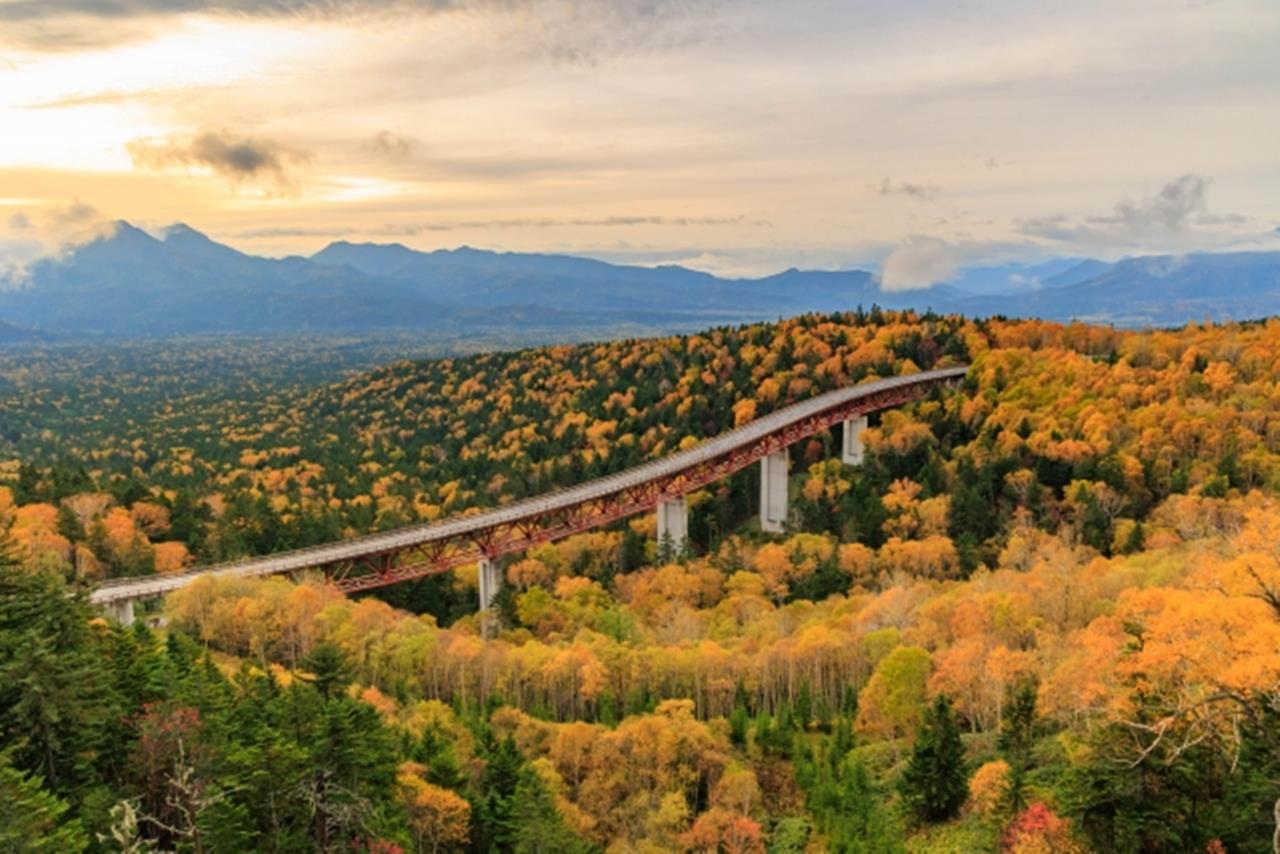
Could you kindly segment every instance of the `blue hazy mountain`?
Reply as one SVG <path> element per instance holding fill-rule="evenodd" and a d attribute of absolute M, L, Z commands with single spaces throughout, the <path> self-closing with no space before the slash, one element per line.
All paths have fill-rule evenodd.
<path fill-rule="evenodd" d="M 1034 264 L 1016 263 L 994 266 L 980 266 L 963 268 L 949 278 L 946 283 L 959 292 L 975 295 L 1014 295 L 1041 289 L 1062 287 L 1084 281 L 1100 274 L 1110 266 L 1105 262 L 1092 259 L 1070 258 L 1060 258 Z"/>
<path fill-rule="evenodd" d="M 1133 325 L 1182 323 L 1188 320 L 1246 318 L 1275 313 L 1280 305 L 1280 253 L 1247 253 L 1131 258 L 1113 264 L 1085 259 L 1062 259 L 1035 264 L 967 269 L 952 283 L 918 291 L 885 292 L 869 271 L 787 271 L 757 279 L 727 279 L 677 266 L 639 267 L 565 255 L 494 252 L 469 248 L 423 252 L 397 244 L 333 243 L 312 257 L 264 258 L 237 251 L 181 224 L 156 237 L 123 221 L 106 234 L 59 257 L 37 262 L 21 286 L 0 286 L 0 338 L 51 334 L 141 336 L 216 332 L 253 333 L 395 329 L 442 330 L 461 336 L 473 330 L 587 327 L 605 331 L 638 323 L 650 328 L 682 328 L 875 305 L 983 315 L 1035 316 L 1061 320 L 1076 318 Z"/>
<path fill-rule="evenodd" d="M 24 285 L 0 291 L 0 318 L 22 326 L 113 335 L 157 335 L 204 332 L 266 332 L 314 329 L 354 329 L 385 324 L 396 312 L 431 312 L 406 284 L 319 266 L 300 258 L 270 259 L 251 256 L 215 242 L 191 228 L 180 225 L 169 228 L 161 240 L 121 220 L 109 233 L 81 246 L 61 258 L 44 260 L 33 266 Z"/>
<path fill-rule="evenodd" d="M 597 260 L 566 255 L 492 252 L 466 247 L 422 253 L 397 244 L 356 244 L 337 241 L 311 257 L 316 264 L 344 267 L 368 275 L 383 276 L 414 283 L 425 297 L 447 304 L 477 308 L 513 304 L 553 306 L 579 311 L 690 314 L 708 313 L 731 318 L 849 309 L 874 303 L 892 308 L 919 304 L 920 298 L 882 292 L 875 277 L 866 271 L 813 272 L 793 270 L 760 279 L 724 279 L 678 266 L 641 267 L 612 264 Z M 935 290 L 932 297 L 944 300 L 956 296 L 948 290 Z"/>
<path fill-rule="evenodd" d="M 1200 253 L 1182 256 L 1147 256 L 1124 259 L 1106 266 L 1099 274 L 1065 286 L 1044 288 L 1015 298 L 975 298 L 966 302 L 964 310 L 976 314 L 1000 313 L 1137 326 L 1179 324 L 1194 320 L 1236 320 L 1257 318 L 1280 313 L 1280 252 L 1242 252 L 1234 253 Z"/>
<path fill-rule="evenodd" d="M 54 340 L 54 336 L 49 333 L 23 327 L 0 321 L 0 344 L 23 343 L 33 343 Z"/>
<path fill-rule="evenodd" d="M 159 238 L 121 220 L 106 234 L 62 256 L 37 262 L 22 286 L 0 288 L 0 320 L 35 329 L 124 336 L 230 332 L 259 333 L 317 330 L 444 329 L 461 335 L 474 328 L 499 329 L 522 325 L 608 327 L 612 324 L 642 323 L 652 327 L 691 326 L 878 304 L 903 307 L 920 303 L 919 298 L 881 293 L 875 277 L 864 271 L 821 273 L 794 271 L 756 280 L 728 280 L 679 267 L 631 267 L 571 256 L 501 253 L 466 248 L 422 253 L 399 245 L 334 243 L 313 257 L 266 258 L 249 255 L 219 243 L 185 225 L 170 226 Z"/>

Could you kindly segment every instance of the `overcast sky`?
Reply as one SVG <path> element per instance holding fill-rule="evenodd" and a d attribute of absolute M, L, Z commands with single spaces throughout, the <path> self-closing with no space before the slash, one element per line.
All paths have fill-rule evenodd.
<path fill-rule="evenodd" d="M 884 264 L 887 286 L 925 286 L 966 262 L 1277 246 L 1280 211 L 1280 4 L 1273 0 L 1028 0 L 1005 2 L 769 0 L 0 0 L 0 254 L 28 258 L 120 217 L 152 228 L 180 220 L 248 252 L 311 253 L 333 239 L 396 241 L 426 249 L 464 244 L 508 250 L 572 252 L 640 263 L 678 262 L 726 274 L 755 274 L 785 268 Z"/>

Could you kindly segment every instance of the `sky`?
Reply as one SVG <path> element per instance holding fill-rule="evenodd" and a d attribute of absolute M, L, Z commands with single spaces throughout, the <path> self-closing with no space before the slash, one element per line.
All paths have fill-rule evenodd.
<path fill-rule="evenodd" d="M 925 288 L 967 265 L 1065 257 L 1280 248 L 1280 4 L 1273 0 L 952 0 L 202 0 L 0 0 L 0 265 L 22 264 L 100 233 L 118 218 L 154 229 L 179 220 L 246 252 L 307 255 L 335 239 L 582 254 L 630 264 L 679 263 L 725 275 L 761 275 L 787 268 L 882 268 L 886 289 Z"/>

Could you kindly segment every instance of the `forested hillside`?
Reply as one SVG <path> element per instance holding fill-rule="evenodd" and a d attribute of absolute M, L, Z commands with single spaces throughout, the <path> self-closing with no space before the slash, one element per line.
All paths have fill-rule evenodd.
<path fill-rule="evenodd" d="M 280 387 L 258 402 L 179 404 L 160 420 L 113 421 L 108 410 L 84 416 L 82 429 L 40 430 L 30 394 L 3 416 L 8 444 L 21 452 L 0 474 L 0 518 L 14 566 L 0 570 L 1 789 L 25 805 L 15 826 L 63 834 L 52 850 L 129 850 L 135 835 L 181 850 L 849 851 L 1271 851 L 1280 778 L 1280 321 L 1149 332 L 872 311 L 713 330 L 695 335 L 399 363 L 316 391 Z M 792 521 L 786 536 L 756 530 L 752 470 L 692 496 L 691 549 L 666 555 L 647 517 L 543 547 L 507 565 L 500 637 L 484 642 L 473 615 L 475 568 L 349 600 L 317 581 L 199 581 L 164 602 L 160 628 L 123 630 L 62 604 L 65 585 L 302 545 L 494 505 L 656 458 L 823 390 L 885 375 L 962 362 L 973 364 L 963 388 L 873 420 L 864 466 L 842 465 L 836 435 L 792 448 Z"/>

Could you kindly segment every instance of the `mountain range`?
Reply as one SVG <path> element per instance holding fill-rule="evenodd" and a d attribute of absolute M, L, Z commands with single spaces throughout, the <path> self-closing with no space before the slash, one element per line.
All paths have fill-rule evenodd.
<path fill-rule="evenodd" d="M 422 252 L 401 245 L 335 242 L 310 257 L 265 258 L 242 253 L 182 224 L 170 227 L 158 238 L 122 220 L 106 235 L 32 267 L 23 281 L 0 285 L 0 342 L 36 340 L 53 335 L 159 336 L 197 333 L 354 332 L 384 329 L 465 331 L 523 327 L 604 327 L 632 323 L 675 328 L 871 306 L 1110 322 L 1123 325 L 1167 325 L 1202 319 L 1242 319 L 1275 313 L 1280 305 L 1280 252 L 1202 254 L 1129 258 L 1114 263 L 1078 258 L 1057 259 L 1039 264 L 973 268 L 959 272 L 950 283 L 915 291 L 884 291 L 877 276 L 863 269 L 832 272 L 791 270 L 758 279 L 727 279 L 677 266 L 628 266 L 566 255 L 493 252 L 468 248 Z"/>

